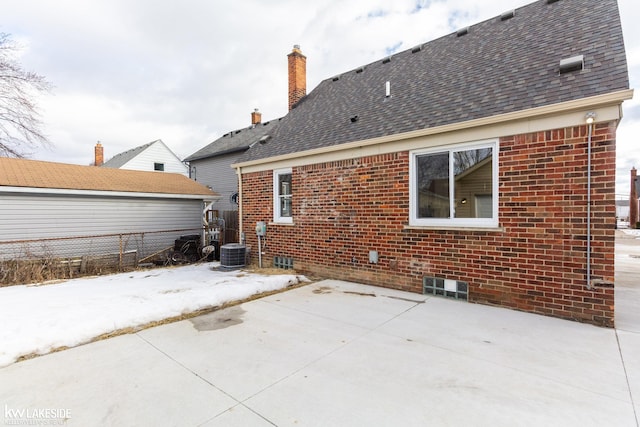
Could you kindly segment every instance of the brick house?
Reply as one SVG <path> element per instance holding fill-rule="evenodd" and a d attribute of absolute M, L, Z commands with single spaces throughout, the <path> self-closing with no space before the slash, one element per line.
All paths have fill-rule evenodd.
<path fill-rule="evenodd" d="M 623 101 L 631 98 L 619 13 L 616 0 L 541 0 L 435 40 L 325 80 L 307 95 L 300 88 L 306 80 L 292 61 L 307 61 L 296 46 L 289 56 L 290 92 L 293 107 L 266 141 L 250 148 L 234 166 L 240 174 L 240 215 L 247 245 L 256 249 L 255 222 L 267 221 L 263 260 L 292 262 L 296 270 L 321 276 L 455 298 L 612 327 L 614 320 L 615 139 Z"/>

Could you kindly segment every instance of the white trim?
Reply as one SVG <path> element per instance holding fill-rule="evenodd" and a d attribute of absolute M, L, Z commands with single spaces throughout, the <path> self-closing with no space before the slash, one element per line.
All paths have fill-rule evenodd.
<path fill-rule="evenodd" d="M 0 193 L 5 192 L 10 193 L 45 194 L 52 195 L 68 195 L 89 196 L 112 197 L 139 198 L 172 199 L 193 199 L 209 201 L 216 201 L 220 199 L 221 195 L 213 195 L 181 194 L 157 193 L 112 191 L 89 190 L 67 189 L 46 188 L 28 187 L 0 186 Z"/>
<path fill-rule="evenodd" d="M 280 224 L 289 224 L 293 223 L 293 215 L 287 217 L 281 216 L 280 207 L 280 202 L 279 179 L 278 179 L 280 175 L 285 175 L 287 174 L 292 175 L 292 168 L 285 168 L 283 169 L 279 169 L 273 170 L 273 222 Z"/>
<path fill-rule="evenodd" d="M 499 150 L 499 139 L 479 141 L 471 143 L 457 144 L 434 148 L 419 149 L 410 151 L 409 156 L 409 226 L 414 227 L 456 227 L 495 228 L 499 226 L 498 200 L 499 178 L 498 164 Z M 492 182 L 493 210 L 494 216 L 490 218 L 455 218 L 454 212 L 455 186 L 453 172 L 453 158 L 451 152 L 475 149 L 492 148 Z M 449 153 L 449 200 L 450 218 L 420 218 L 417 214 L 417 183 L 416 156 L 436 153 Z"/>
<path fill-rule="evenodd" d="M 584 116 L 587 111 L 597 112 L 597 122 L 603 122 L 622 119 L 621 102 L 633 99 L 633 90 L 629 89 L 608 94 L 562 103 L 436 127 L 336 145 L 233 164 L 232 168 L 243 167 L 243 174 L 294 166 L 299 166 L 360 157 L 370 155 L 406 151 L 422 147 L 449 144 L 468 141 L 529 133 L 553 129 L 584 125 Z"/>

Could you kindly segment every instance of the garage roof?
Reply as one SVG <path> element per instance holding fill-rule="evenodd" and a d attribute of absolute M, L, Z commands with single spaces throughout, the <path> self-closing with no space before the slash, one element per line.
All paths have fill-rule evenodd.
<path fill-rule="evenodd" d="M 204 196 L 203 199 L 219 198 L 219 195 L 208 188 L 180 174 L 161 172 L 151 172 L 106 168 L 10 158 L 0 157 L 0 187 L 23 187 L 47 189 L 58 189 L 139 193 L 149 193 L 171 195 L 189 195 Z"/>

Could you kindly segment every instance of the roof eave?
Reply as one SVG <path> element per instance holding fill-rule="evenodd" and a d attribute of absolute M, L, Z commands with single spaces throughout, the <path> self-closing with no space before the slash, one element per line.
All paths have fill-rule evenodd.
<path fill-rule="evenodd" d="M 139 198 L 181 199 L 193 199 L 209 201 L 217 201 L 223 197 L 218 194 L 188 194 L 166 193 L 138 192 L 95 190 L 70 189 L 58 188 L 26 187 L 14 186 L 0 186 L 0 193 L 17 193 L 40 194 L 69 195 L 91 196 L 112 197 Z"/>
<path fill-rule="evenodd" d="M 232 148 L 218 152 L 213 153 L 200 156 L 192 156 L 188 157 L 183 160 L 185 162 L 189 162 L 206 159 L 210 158 L 217 157 L 238 152 L 242 152 L 246 151 L 249 147 L 249 145 L 244 145 L 246 146 Z"/>
<path fill-rule="evenodd" d="M 384 143 L 457 131 L 478 127 L 492 125 L 512 121 L 554 114 L 584 108 L 594 108 L 598 106 L 618 104 L 633 98 L 634 89 L 625 89 L 610 93 L 554 104 L 497 115 L 430 128 L 425 128 L 399 134 L 387 135 L 366 140 L 354 141 L 337 145 L 327 146 L 304 151 L 290 153 L 232 164 L 231 167 L 236 169 L 276 162 L 302 157 L 312 156 L 326 153 L 376 145 Z"/>

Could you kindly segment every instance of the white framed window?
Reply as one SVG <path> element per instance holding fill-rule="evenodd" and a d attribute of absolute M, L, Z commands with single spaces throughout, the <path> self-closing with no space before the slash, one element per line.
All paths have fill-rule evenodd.
<path fill-rule="evenodd" d="M 292 223 L 292 169 L 290 168 L 284 169 L 274 170 L 273 175 L 273 186 L 274 192 L 273 196 L 274 206 L 273 210 L 274 214 L 274 222 L 283 223 Z"/>
<path fill-rule="evenodd" d="M 498 227 L 498 155 L 499 149 L 497 140 L 490 140 L 429 149 L 410 151 L 410 181 L 409 185 L 410 197 L 410 209 L 409 222 L 410 226 L 458 227 Z"/>

